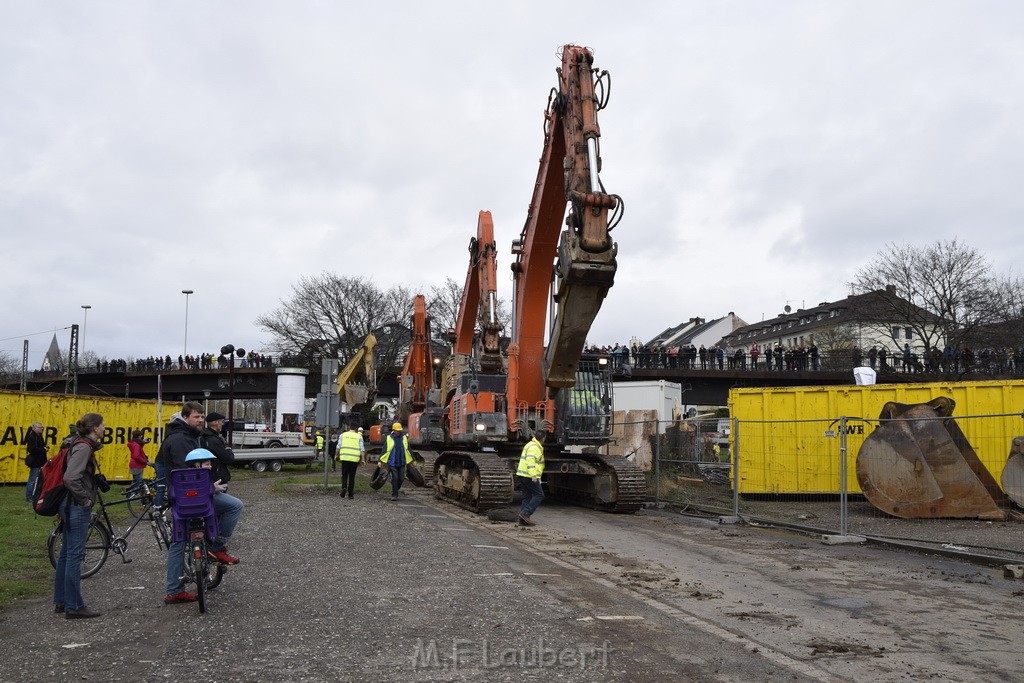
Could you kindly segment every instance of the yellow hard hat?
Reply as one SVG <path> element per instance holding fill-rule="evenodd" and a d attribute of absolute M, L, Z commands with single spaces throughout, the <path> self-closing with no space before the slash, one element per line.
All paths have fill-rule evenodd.
<path fill-rule="evenodd" d="M 402 431 L 403 428 L 401 423 L 397 422 L 394 422 L 392 426 L 392 430 L 395 431 Z"/>

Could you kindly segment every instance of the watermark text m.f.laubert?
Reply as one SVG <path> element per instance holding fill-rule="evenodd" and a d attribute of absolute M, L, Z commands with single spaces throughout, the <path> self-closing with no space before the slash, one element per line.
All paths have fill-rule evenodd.
<path fill-rule="evenodd" d="M 414 669 L 453 670 L 478 668 L 487 669 L 512 668 L 537 669 L 556 668 L 607 669 L 612 648 L 608 640 L 599 645 L 589 644 L 572 644 L 559 647 L 552 646 L 542 636 L 526 645 L 516 646 L 500 646 L 488 640 L 453 639 L 449 644 L 433 639 L 417 639 L 414 650 L 409 660 Z"/>

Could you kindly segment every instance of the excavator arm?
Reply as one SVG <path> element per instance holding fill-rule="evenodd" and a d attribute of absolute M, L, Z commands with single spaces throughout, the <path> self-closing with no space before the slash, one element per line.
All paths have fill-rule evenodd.
<path fill-rule="evenodd" d="M 574 386 L 577 366 L 593 322 L 615 277 L 617 246 L 611 240 L 610 231 L 620 214 L 612 221 L 608 212 L 621 210 L 621 199 L 605 192 L 598 174 L 600 168 L 598 111 L 607 104 L 608 75 L 593 68 L 593 54 L 586 48 L 568 44 L 562 51 L 557 90 L 552 92 L 545 115 L 545 139 L 539 170 L 525 225 L 519 238 L 513 242 L 515 291 L 513 306 L 513 343 L 509 349 L 509 401 L 510 421 L 516 429 L 522 426 L 521 413 L 525 406 L 540 406 L 547 398 L 547 390 Z M 549 295 L 553 280 L 555 309 L 550 328 L 546 328 Z"/>
<path fill-rule="evenodd" d="M 340 398 L 349 404 L 350 409 L 364 404 L 372 400 L 376 394 L 375 359 L 374 349 L 377 343 L 374 335 L 370 333 L 353 356 L 339 373 L 336 382 L 336 391 Z M 358 384 L 353 381 L 361 368 L 366 384 Z"/>
<path fill-rule="evenodd" d="M 399 380 L 399 404 L 400 418 L 405 421 L 409 414 L 420 412 L 426 407 L 430 393 L 434 388 L 433 354 L 430 333 L 430 318 L 423 295 L 415 295 L 413 303 L 412 330 L 412 338 L 409 349 Z"/>
<path fill-rule="evenodd" d="M 497 250 L 492 217 L 489 211 L 479 211 L 476 237 L 471 239 L 469 247 L 470 261 L 456 325 L 454 351 L 465 356 L 475 355 L 483 372 L 501 371 L 503 365 L 500 347 L 500 338 L 503 327 L 497 318 L 496 265 Z"/>

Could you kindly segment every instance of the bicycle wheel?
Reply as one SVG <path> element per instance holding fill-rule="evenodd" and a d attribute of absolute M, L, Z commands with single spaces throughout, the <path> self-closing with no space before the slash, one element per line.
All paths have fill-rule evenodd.
<path fill-rule="evenodd" d="M 212 590 L 219 586 L 227 569 L 219 563 L 207 562 L 208 570 L 207 574 L 208 578 L 207 586 L 209 590 Z"/>
<path fill-rule="evenodd" d="M 205 542 L 201 540 L 198 542 L 193 542 L 191 546 L 190 562 L 194 579 L 196 584 L 199 608 L 200 613 L 205 613 L 206 609 L 206 593 L 208 582 L 208 560 L 206 553 Z"/>
<path fill-rule="evenodd" d="M 109 533 L 105 527 L 96 519 L 92 519 L 86 541 L 85 550 L 81 566 L 81 577 L 86 578 L 90 577 L 98 572 L 107 559 L 111 545 Z M 48 539 L 48 554 L 52 567 L 56 569 L 63 542 L 63 522 L 59 522 L 51 533 Z"/>
<path fill-rule="evenodd" d="M 168 549 L 171 541 L 169 526 L 163 511 L 151 507 L 149 510 L 149 516 L 151 524 L 151 528 L 160 550 Z"/>

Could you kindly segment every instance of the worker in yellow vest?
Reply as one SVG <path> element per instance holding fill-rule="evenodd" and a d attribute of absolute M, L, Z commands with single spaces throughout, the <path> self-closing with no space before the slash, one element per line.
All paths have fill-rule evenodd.
<path fill-rule="evenodd" d="M 531 517 L 544 498 L 543 488 L 541 482 L 544 469 L 544 451 L 543 444 L 547 436 L 547 431 L 542 428 L 535 431 L 534 436 L 523 448 L 516 473 L 523 495 L 518 524 L 522 526 L 536 526 Z"/>
<path fill-rule="evenodd" d="M 325 438 L 321 429 L 316 431 L 314 445 L 315 443 L 316 458 L 319 460 L 320 457 L 324 455 Z"/>
<path fill-rule="evenodd" d="M 354 426 L 350 426 L 348 430 L 342 433 L 338 441 L 337 459 L 341 462 L 341 497 L 352 499 L 353 497 L 355 475 L 362 456 L 362 440 L 361 436 Z"/>
<path fill-rule="evenodd" d="M 405 468 L 413 459 L 407 435 L 404 434 L 402 424 L 396 421 L 392 426 L 392 432 L 387 436 L 384 449 L 379 461 L 390 470 L 392 485 L 392 500 L 398 500 L 398 492 L 404 480 Z"/>

